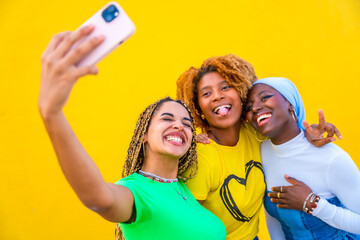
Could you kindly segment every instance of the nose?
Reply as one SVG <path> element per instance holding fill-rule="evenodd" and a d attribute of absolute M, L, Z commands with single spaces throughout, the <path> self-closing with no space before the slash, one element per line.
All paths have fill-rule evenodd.
<path fill-rule="evenodd" d="M 223 92 L 219 90 L 215 90 L 213 94 L 213 99 L 211 100 L 215 101 L 218 101 L 224 98 Z"/>
<path fill-rule="evenodd" d="M 254 112 L 256 112 L 262 109 L 263 108 L 261 102 L 257 101 L 253 103 L 252 110 Z"/>
<path fill-rule="evenodd" d="M 173 125 L 173 128 L 179 130 L 180 131 L 184 129 L 184 125 L 181 120 L 176 120 Z"/>

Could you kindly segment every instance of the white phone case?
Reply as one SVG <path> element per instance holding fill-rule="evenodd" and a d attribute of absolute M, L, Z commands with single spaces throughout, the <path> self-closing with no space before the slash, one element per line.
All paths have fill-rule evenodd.
<path fill-rule="evenodd" d="M 136 28 L 134 24 L 121 7 L 117 2 L 109 2 L 79 27 L 80 28 L 87 25 L 92 24 L 96 27 L 91 34 L 82 39 L 77 43 L 73 46 L 75 47 L 82 42 L 90 38 L 101 35 L 104 35 L 105 37 L 104 41 L 96 48 L 77 62 L 76 64 L 78 67 L 83 66 L 88 66 L 93 65 L 97 63 L 112 51 L 134 34 Z M 115 6 L 118 11 L 117 15 L 111 22 L 106 22 L 102 15 L 105 9 L 114 9 Z"/>

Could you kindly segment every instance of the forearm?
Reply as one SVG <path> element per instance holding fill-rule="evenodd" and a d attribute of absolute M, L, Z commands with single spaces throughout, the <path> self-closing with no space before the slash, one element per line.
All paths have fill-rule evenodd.
<path fill-rule="evenodd" d="M 330 190 L 346 208 L 339 207 L 330 203 L 324 199 L 320 200 L 318 207 L 314 210 L 313 214 L 325 222 L 334 227 L 356 234 L 360 234 L 360 173 L 352 159 L 346 153 L 342 152 L 342 153 L 335 155 L 330 164 L 327 174 L 327 182 Z"/>
<path fill-rule="evenodd" d="M 314 209 L 313 215 L 317 217 L 328 224 L 336 228 L 349 232 L 356 234 L 360 234 L 360 215 L 347 209 L 340 207 L 334 205 L 328 202 L 324 199 L 321 199 L 318 204 L 317 208 Z"/>
<path fill-rule="evenodd" d="M 42 118 L 58 159 L 61 168 L 67 180 L 81 201 L 89 208 L 102 208 L 111 205 L 112 198 L 112 194 L 97 167 L 80 143 L 63 113 L 61 112 L 50 114 L 42 114 Z"/>

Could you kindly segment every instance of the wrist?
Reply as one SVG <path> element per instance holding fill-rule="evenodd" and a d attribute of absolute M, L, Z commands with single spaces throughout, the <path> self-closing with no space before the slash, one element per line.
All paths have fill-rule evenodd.
<path fill-rule="evenodd" d="M 313 215 L 312 214 L 314 210 L 317 206 L 318 202 L 319 202 L 320 198 L 319 196 L 312 192 L 307 196 L 307 197 L 304 202 L 303 207 L 303 211 L 311 215 Z"/>
<path fill-rule="evenodd" d="M 50 120 L 55 117 L 62 114 L 62 110 L 61 108 L 57 109 L 55 109 L 50 106 L 46 102 L 39 100 L 38 105 L 38 109 L 41 116 L 44 121 L 49 120 Z"/>

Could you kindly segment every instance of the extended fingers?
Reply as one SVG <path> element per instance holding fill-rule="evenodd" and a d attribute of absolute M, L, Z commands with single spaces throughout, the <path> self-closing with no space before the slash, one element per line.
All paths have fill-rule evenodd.
<path fill-rule="evenodd" d="M 275 186 L 277 187 L 273 187 L 270 189 L 274 192 L 280 192 L 284 193 L 286 191 L 285 187 L 286 188 L 285 186 Z"/>
<path fill-rule="evenodd" d="M 278 192 L 275 194 L 276 193 L 268 194 L 269 198 L 270 196 L 270 201 L 274 203 L 285 203 L 287 202 L 286 197 L 287 196 L 283 193 Z"/>
<path fill-rule="evenodd" d="M 96 66 L 86 66 L 78 68 L 77 68 L 75 72 L 74 70 L 74 74 L 76 79 L 86 75 L 92 74 L 90 75 L 96 75 L 98 72 L 98 70 Z"/>
<path fill-rule="evenodd" d="M 324 114 L 322 110 L 321 109 L 318 111 L 319 119 L 319 128 L 321 129 L 325 129 L 325 125 L 326 123 Z"/>
<path fill-rule="evenodd" d="M 61 42 L 54 53 L 53 57 L 57 59 L 59 58 L 63 58 L 63 56 L 67 54 L 69 50 L 73 47 L 75 43 L 85 36 L 90 34 L 94 29 L 94 27 L 93 25 L 89 25 L 81 28 L 78 30 L 67 35 L 65 39 Z"/>
<path fill-rule="evenodd" d="M 48 55 L 57 48 L 58 45 L 62 42 L 64 38 L 70 34 L 70 31 L 66 31 L 57 34 L 53 36 L 50 42 L 47 46 L 42 55 L 42 59 L 43 58 Z"/>
<path fill-rule="evenodd" d="M 284 177 L 286 181 L 294 185 L 298 185 L 304 183 L 294 178 L 289 176 L 290 175 L 285 174 Z"/>
<path fill-rule="evenodd" d="M 313 131 L 313 130 L 310 126 L 308 122 L 305 120 L 303 120 L 303 124 L 306 132 L 311 135 Z"/>
<path fill-rule="evenodd" d="M 97 36 L 87 41 L 85 41 L 80 44 L 73 49 L 66 55 L 62 61 L 64 62 L 64 65 L 73 65 L 77 62 L 84 56 L 93 50 L 100 44 L 103 42 L 104 38 L 104 36 L 100 35 L 102 36 Z"/>

